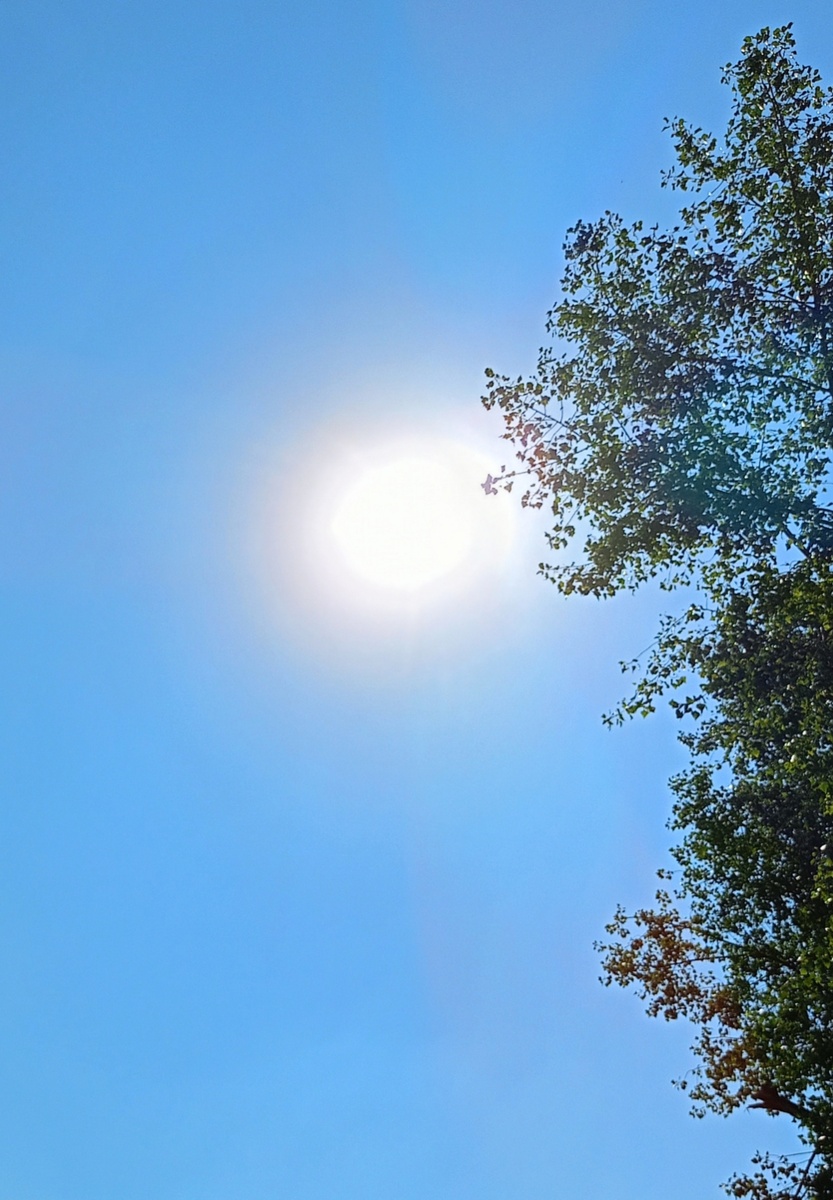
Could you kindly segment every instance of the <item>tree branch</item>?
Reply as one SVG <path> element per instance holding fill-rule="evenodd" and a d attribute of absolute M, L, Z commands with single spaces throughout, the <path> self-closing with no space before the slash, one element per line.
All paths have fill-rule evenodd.
<path fill-rule="evenodd" d="M 750 1109 L 761 1109 L 771 1113 L 783 1113 L 789 1115 L 802 1124 L 806 1124 L 813 1118 L 810 1110 L 781 1095 L 771 1084 L 764 1084 L 756 1091 L 751 1094 L 756 1103 L 750 1105 Z"/>

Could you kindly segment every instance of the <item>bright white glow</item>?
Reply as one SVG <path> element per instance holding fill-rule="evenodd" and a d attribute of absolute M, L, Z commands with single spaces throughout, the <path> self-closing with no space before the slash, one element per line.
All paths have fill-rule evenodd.
<path fill-rule="evenodd" d="M 322 427 L 294 450 L 291 470 L 274 469 L 268 457 L 250 544 L 251 563 L 262 581 L 264 629 L 276 620 L 332 668 L 336 663 L 384 675 L 414 669 L 416 660 L 435 652 L 447 659 L 480 641 L 514 595 L 518 524 L 512 496 L 485 496 L 482 484 L 496 462 L 488 439 L 459 419 L 451 437 L 425 421 L 421 430 L 352 419 L 349 425 Z M 445 427 L 453 423 L 443 414 Z"/>
<path fill-rule="evenodd" d="M 455 571 L 471 553 L 474 541 L 475 527 L 474 503 L 483 504 L 483 495 L 473 490 L 449 462 L 426 457 L 407 456 L 364 469 L 341 497 L 331 528 L 337 544 L 349 567 L 361 578 L 378 586 L 412 593 Z"/>
<path fill-rule="evenodd" d="M 515 527 L 513 510 L 502 502 L 506 497 L 485 497 L 482 484 L 493 462 L 469 442 L 426 433 L 384 436 L 376 434 L 363 443 L 356 437 L 322 459 L 322 483 L 315 487 L 317 516 L 313 520 L 307 545 L 318 561 L 321 594 L 335 610 L 410 615 L 469 605 L 466 596 L 479 592 L 478 610 L 483 609 L 483 590 L 497 582 L 512 544 Z"/>

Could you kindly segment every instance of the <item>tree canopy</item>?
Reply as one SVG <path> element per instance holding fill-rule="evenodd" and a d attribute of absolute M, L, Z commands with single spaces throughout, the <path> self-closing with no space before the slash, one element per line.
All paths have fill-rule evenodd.
<path fill-rule="evenodd" d="M 695 1027 L 696 1078 L 683 1080 L 697 1112 L 728 1113 L 747 1103 L 795 1119 L 808 1149 L 805 1160 L 760 1159 L 724 1186 L 731 1196 L 773 1200 L 804 1194 L 833 1199 L 833 400 L 833 92 L 799 59 L 787 25 L 745 39 L 740 59 L 723 70 L 733 103 L 722 140 L 681 120 L 668 121 L 677 161 L 661 182 L 682 196 L 678 221 L 671 229 L 627 223 L 612 212 L 568 230 L 561 297 L 547 317 L 553 344 L 542 350 L 534 377 L 512 379 L 489 372 L 485 405 L 501 412 L 519 465 L 485 481 L 486 492 L 523 485 L 522 504 L 550 508 L 552 562 L 541 569 L 563 591 L 606 597 L 653 580 L 682 596 L 681 611 L 661 619 L 656 643 L 612 721 L 650 712 L 665 694 L 679 717 L 690 764 L 672 783 L 676 869 L 664 875 L 654 908 L 615 915 L 603 953 L 606 980 L 636 986 L 652 1015 L 689 1019 Z"/>

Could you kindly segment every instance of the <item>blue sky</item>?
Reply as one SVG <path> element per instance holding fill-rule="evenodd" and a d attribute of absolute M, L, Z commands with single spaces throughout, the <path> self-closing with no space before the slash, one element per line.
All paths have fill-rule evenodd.
<path fill-rule="evenodd" d="M 343 612 L 338 562 L 304 583 L 306 531 L 336 445 L 428 430 L 470 440 L 500 463 L 499 428 L 477 408 L 484 366 L 519 372 L 532 367 L 556 286 L 565 227 L 606 208 L 662 220 L 670 209 L 656 182 L 669 157 L 661 119 L 678 113 L 718 128 L 727 111 L 718 69 L 759 26 L 793 20 L 801 54 L 833 78 L 827 3 L 556 3 L 455 0 L 155 3 L 6 2 L 0 13 L 0 544 L 2 713 L 0 843 L 0 1197 L 12 1200 L 542 1200 L 560 1196 L 701 1200 L 758 1144 L 791 1145 L 789 1130 L 759 1114 L 695 1123 L 667 1080 L 688 1068 L 686 1031 L 651 1025 L 634 999 L 602 990 L 592 944 L 617 903 L 645 900 L 665 850 L 666 778 L 681 760 L 666 716 L 610 734 L 599 721 L 623 688 L 617 665 L 651 639 L 657 597 L 600 604 L 560 598 L 536 576 L 542 524 L 529 516 L 508 565 L 452 605 L 408 620 Z"/>

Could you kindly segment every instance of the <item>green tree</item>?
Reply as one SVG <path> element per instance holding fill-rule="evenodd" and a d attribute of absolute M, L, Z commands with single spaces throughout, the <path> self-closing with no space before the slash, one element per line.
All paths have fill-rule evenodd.
<path fill-rule="evenodd" d="M 694 1080 L 683 1080 L 697 1112 L 729 1113 L 745 1103 L 793 1117 L 807 1146 L 807 1161 L 756 1159 L 755 1170 L 724 1185 L 732 1196 L 772 1200 L 802 1193 L 833 1199 L 833 571 L 833 95 L 815 71 L 798 63 L 789 25 L 750 37 L 723 76 L 732 93 L 732 114 L 722 141 L 678 119 L 669 123 L 677 160 L 662 182 L 684 196 L 678 222 L 671 230 L 625 223 L 612 212 L 568 231 L 561 298 L 547 318 L 554 345 L 542 352 L 533 378 L 512 380 L 489 371 L 485 405 L 500 411 L 519 466 L 485 482 L 487 493 L 523 482 L 523 505 L 551 508 L 554 563 L 541 568 L 563 592 L 608 596 L 655 579 L 665 591 L 683 589 L 683 612 L 662 619 L 653 650 L 637 675 L 633 693 L 608 720 L 649 713 L 665 693 L 680 718 L 690 767 L 672 782 L 677 870 L 666 874 L 654 908 L 614 917 L 603 953 L 607 981 L 635 985 L 653 1015 L 689 1019 L 696 1029 Z"/>

